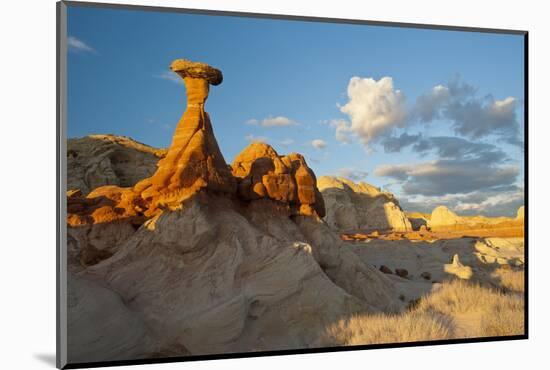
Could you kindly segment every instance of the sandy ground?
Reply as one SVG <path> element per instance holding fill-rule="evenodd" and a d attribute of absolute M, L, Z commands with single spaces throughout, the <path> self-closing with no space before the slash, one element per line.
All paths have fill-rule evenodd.
<path fill-rule="evenodd" d="M 450 232 L 440 239 L 432 239 L 436 234 L 430 232 L 430 237 L 423 240 L 408 239 L 405 235 L 397 239 L 394 234 L 389 238 L 385 236 L 360 239 L 342 238 L 347 241 L 346 245 L 366 263 L 383 270 L 392 272 L 387 274 L 395 283 L 400 291 L 404 302 L 411 302 L 426 294 L 439 288 L 442 282 L 454 279 L 468 280 L 500 288 L 502 284 L 496 273 L 497 269 L 523 270 L 524 258 L 524 239 L 520 237 L 481 237 L 463 236 L 451 238 Z M 401 277 L 396 273 L 401 272 Z M 468 325 L 466 319 L 464 325 Z"/>
<path fill-rule="evenodd" d="M 448 339 L 519 335 L 524 334 L 524 237 L 495 237 L 494 231 L 491 237 L 463 236 L 458 233 L 426 233 L 419 240 L 406 234 L 367 235 L 358 233 L 356 237 L 342 236 L 345 241 L 343 248 L 350 248 L 363 262 L 381 270 L 393 281 L 398 290 L 403 307 L 397 314 L 385 312 L 375 315 L 362 315 L 340 322 L 328 329 L 329 337 L 347 345 Z"/>

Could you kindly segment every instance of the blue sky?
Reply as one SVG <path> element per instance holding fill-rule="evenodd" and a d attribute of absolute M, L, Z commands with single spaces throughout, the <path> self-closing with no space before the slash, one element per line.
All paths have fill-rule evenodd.
<path fill-rule="evenodd" d="M 70 6 L 68 10 L 68 128 L 70 137 L 79 137 L 95 133 L 126 135 L 153 146 L 166 147 L 185 108 L 185 88 L 167 68 L 173 59 L 182 58 L 205 62 L 222 70 L 225 79 L 221 85 L 212 87 L 206 108 L 211 117 L 217 139 L 228 164 L 252 140 L 264 140 L 281 153 L 298 152 L 303 154 L 317 175 L 341 175 L 376 185 L 395 193 L 406 210 L 430 211 L 436 204 L 444 204 L 463 214 L 511 215 L 523 201 L 523 36 L 260 19 L 92 8 Z"/>

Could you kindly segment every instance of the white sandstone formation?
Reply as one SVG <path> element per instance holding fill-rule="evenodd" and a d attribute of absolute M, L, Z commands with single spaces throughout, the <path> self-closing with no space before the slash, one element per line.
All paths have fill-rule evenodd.
<path fill-rule="evenodd" d="M 323 196 L 326 208 L 325 220 L 332 229 L 343 232 L 348 231 L 396 231 L 400 232 L 413 230 L 411 224 L 401 208 L 397 199 L 391 193 L 382 192 L 372 185 L 362 182 L 358 183 L 339 177 L 322 176 L 317 180 L 317 185 Z"/>
<path fill-rule="evenodd" d="M 158 161 L 166 154 L 165 150 L 151 147 L 124 136 L 106 135 L 91 135 L 86 137 L 69 139 L 67 145 L 67 189 L 79 189 L 85 195 L 95 188 L 106 185 L 132 186 L 142 179 L 151 175 L 155 172 Z"/>

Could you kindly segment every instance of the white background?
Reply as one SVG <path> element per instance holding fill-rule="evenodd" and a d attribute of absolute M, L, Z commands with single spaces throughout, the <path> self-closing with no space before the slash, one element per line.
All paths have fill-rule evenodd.
<path fill-rule="evenodd" d="M 1 107 L 0 112 L 0 214 L 1 334 L 0 369 L 20 369 L 53 368 L 55 355 L 55 100 L 56 93 L 55 66 L 55 2 L 51 0 L 2 1 L 1 21 L 0 70 Z M 530 288 L 530 340 L 521 341 L 362 351 L 310 355 L 286 356 L 142 366 L 138 369 L 270 369 L 293 368 L 340 369 L 348 368 L 465 369 L 491 368 L 496 369 L 547 368 L 549 344 L 549 328 L 550 223 L 548 197 L 548 183 L 550 135 L 548 117 L 550 49 L 548 10 L 544 9 L 546 1 L 464 0 L 447 1 L 409 0 L 397 1 L 385 0 L 365 1 L 233 0 L 195 0 L 147 1 L 127 0 L 134 4 L 270 13 L 497 28 L 530 30 L 529 148 Z"/>

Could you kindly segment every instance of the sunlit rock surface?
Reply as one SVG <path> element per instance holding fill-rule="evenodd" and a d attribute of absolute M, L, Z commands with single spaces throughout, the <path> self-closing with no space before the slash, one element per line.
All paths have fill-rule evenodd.
<path fill-rule="evenodd" d="M 343 232 L 356 231 L 407 231 L 412 230 L 411 223 L 401 208 L 398 201 L 391 193 L 383 192 L 371 185 L 363 182 L 357 184 L 349 179 L 323 176 L 318 179 L 317 184 L 323 196 L 327 210 L 325 219 L 328 225 L 335 230 Z"/>

